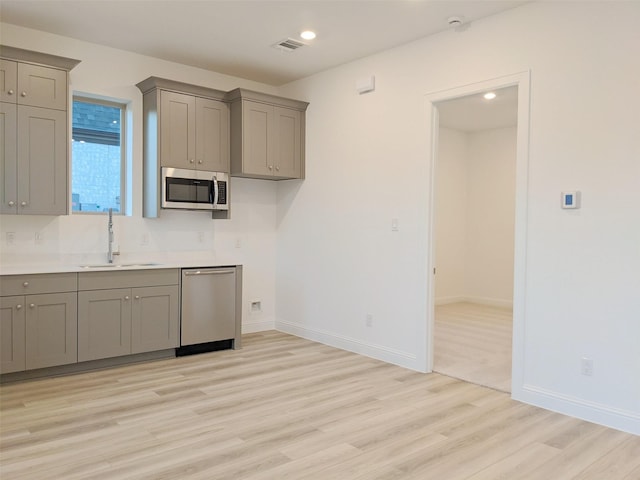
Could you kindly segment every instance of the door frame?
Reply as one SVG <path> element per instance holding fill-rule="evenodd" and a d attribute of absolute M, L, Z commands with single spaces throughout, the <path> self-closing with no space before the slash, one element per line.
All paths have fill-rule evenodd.
<path fill-rule="evenodd" d="M 427 128 L 431 147 L 428 160 L 429 174 L 429 194 L 427 248 L 427 299 L 426 344 L 424 362 L 424 372 L 432 372 L 434 355 L 433 340 L 435 309 L 435 197 L 439 131 L 439 115 L 436 103 L 504 87 L 518 86 L 516 173 L 514 256 L 512 363 L 512 375 L 511 394 L 514 399 L 520 397 L 523 389 L 524 381 L 525 333 L 526 277 L 528 190 L 530 91 L 530 71 L 525 71 L 430 93 L 425 96 L 427 107 Z"/>

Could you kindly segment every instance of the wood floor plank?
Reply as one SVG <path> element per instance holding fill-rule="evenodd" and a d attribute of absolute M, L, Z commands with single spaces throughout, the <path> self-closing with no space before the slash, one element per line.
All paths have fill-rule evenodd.
<path fill-rule="evenodd" d="M 289 479 L 302 480 L 379 480 L 441 478 L 449 480 L 547 479 L 562 480 L 640 480 L 640 438 L 513 401 L 506 393 L 438 374 L 422 374 L 271 330 L 243 336 L 244 348 L 118 367 L 111 369 L 0 386 L 0 479 L 5 480 L 161 480 L 242 480 Z"/>
<path fill-rule="evenodd" d="M 512 320 L 512 310 L 507 308 L 461 302 L 436 306 L 434 326 L 434 371 L 470 382 L 507 392 L 511 392 Z"/>

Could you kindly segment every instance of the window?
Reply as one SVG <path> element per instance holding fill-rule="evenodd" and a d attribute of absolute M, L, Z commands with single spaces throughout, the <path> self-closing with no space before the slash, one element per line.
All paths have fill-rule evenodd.
<path fill-rule="evenodd" d="M 124 200 L 125 152 L 123 139 L 125 112 L 126 105 L 122 104 L 75 96 L 73 102 L 72 119 L 72 212 L 105 212 L 112 208 L 114 212 L 124 212 Z"/>

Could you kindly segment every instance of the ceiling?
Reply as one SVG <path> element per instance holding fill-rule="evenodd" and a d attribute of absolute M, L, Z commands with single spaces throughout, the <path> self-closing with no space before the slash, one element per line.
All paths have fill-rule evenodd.
<path fill-rule="evenodd" d="M 517 125 L 517 109 L 518 93 L 517 86 L 492 90 L 497 96 L 491 100 L 486 100 L 483 96 L 485 92 L 466 96 L 437 103 L 439 115 L 439 123 L 441 127 L 446 127 L 467 132 L 473 132 L 490 129 L 509 127 Z"/>
<path fill-rule="evenodd" d="M 240 0 L 106 0 L 1 0 L 0 5 L 0 18 L 2 22 L 39 30 L 210 70 L 277 86 L 427 36 L 449 29 L 448 17 L 459 16 L 467 23 L 523 4 L 530 0 L 300 0 L 281 1 L 261 0 L 248 1 Z M 288 54 L 271 46 L 289 37 L 300 41 L 299 32 L 312 28 L 318 36 L 307 45 Z"/>

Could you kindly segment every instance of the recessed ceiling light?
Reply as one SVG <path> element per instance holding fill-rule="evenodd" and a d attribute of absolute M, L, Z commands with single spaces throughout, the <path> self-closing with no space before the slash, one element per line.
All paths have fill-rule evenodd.
<path fill-rule="evenodd" d="M 315 37 L 316 39 L 316 33 L 312 31 L 308 30 L 307 30 L 300 33 L 300 37 L 306 40 L 313 40 Z"/>
<path fill-rule="evenodd" d="M 489 92 L 485 94 L 484 93 L 484 98 L 488 100 L 492 100 L 492 99 L 496 98 L 496 94 L 493 92 Z"/>

